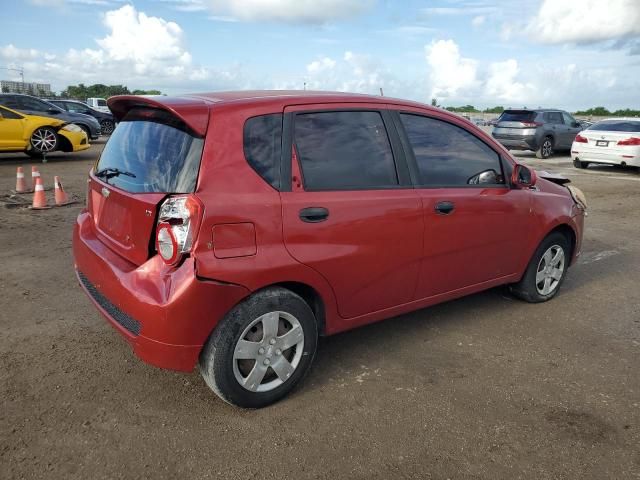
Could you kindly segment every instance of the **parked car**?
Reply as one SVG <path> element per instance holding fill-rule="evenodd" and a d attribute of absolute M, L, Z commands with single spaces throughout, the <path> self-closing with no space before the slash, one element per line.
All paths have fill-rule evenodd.
<path fill-rule="evenodd" d="M 38 157 L 59 150 L 66 152 L 75 152 L 90 148 L 85 132 L 75 124 L 52 118 L 32 115 L 26 115 L 8 108 L 0 106 L 0 152 L 17 152 L 22 151 L 31 156 Z"/>
<path fill-rule="evenodd" d="M 32 96 L 21 94 L 0 94 L 0 105 L 7 107 L 26 114 L 56 118 L 68 123 L 74 123 L 85 131 L 88 137 L 92 140 L 99 138 L 100 134 L 100 125 L 96 119 L 89 115 L 68 112 L 49 102 Z"/>
<path fill-rule="evenodd" d="M 502 112 L 492 133 L 493 137 L 508 149 L 519 150 L 530 150 L 535 151 L 537 157 L 543 159 L 550 157 L 556 151 L 569 150 L 575 137 L 583 128 L 581 124 L 565 111 L 553 109 L 523 110 L 510 109 Z"/>
<path fill-rule="evenodd" d="M 110 111 L 107 105 L 107 100 L 103 98 L 99 98 L 93 97 L 87 99 L 86 104 L 92 108 L 105 113 L 110 113 Z"/>
<path fill-rule="evenodd" d="M 581 253 L 585 198 L 561 178 L 546 179 L 517 161 L 485 132 L 457 115 L 418 103 L 382 97 L 332 93 L 268 92 L 224 92 L 178 97 L 110 97 L 109 106 L 119 123 L 88 179 L 88 201 L 73 230 L 75 266 L 80 285 L 114 328 L 129 342 L 138 357 L 155 366 L 189 372 L 197 364 L 207 384 L 226 402 L 245 407 L 263 407 L 283 397 L 306 375 L 316 352 L 318 335 L 329 335 L 500 285 L 509 284 L 515 295 L 529 302 L 545 302 L 557 295 L 568 269 Z"/>
<path fill-rule="evenodd" d="M 571 149 L 571 154 L 575 168 L 586 168 L 593 163 L 640 167 L 640 118 L 613 118 L 597 122 L 576 136 Z"/>
<path fill-rule="evenodd" d="M 113 131 L 115 127 L 115 122 L 112 112 L 107 113 L 94 109 L 79 101 L 65 99 L 61 100 L 55 99 L 57 100 L 49 100 L 49 102 L 69 112 L 84 114 L 92 116 L 99 122 L 102 135 L 110 135 Z"/>

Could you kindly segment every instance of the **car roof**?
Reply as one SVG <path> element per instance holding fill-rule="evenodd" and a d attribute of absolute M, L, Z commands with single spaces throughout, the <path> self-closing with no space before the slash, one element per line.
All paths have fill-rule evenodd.
<path fill-rule="evenodd" d="M 110 97 L 106 102 L 118 121 L 122 119 L 130 109 L 137 107 L 152 107 L 167 110 L 179 118 L 196 133 L 203 136 L 206 132 L 209 118 L 209 109 L 227 104 L 246 105 L 258 104 L 265 105 L 272 105 L 279 108 L 289 105 L 324 103 L 377 103 L 383 105 L 391 104 L 400 106 L 415 107 L 428 110 L 433 110 L 452 117 L 458 117 L 454 114 L 422 103 L 388 97 L 354 93 L 319 91 L 279 90 L 249 90 L 245 91 L 228 91 L 188 94 L 177 96 L 146 96 L 126 95 Z"/>

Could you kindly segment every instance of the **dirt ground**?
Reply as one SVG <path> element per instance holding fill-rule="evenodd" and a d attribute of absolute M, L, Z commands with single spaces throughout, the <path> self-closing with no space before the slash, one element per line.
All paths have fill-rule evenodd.
<path fill-rule="evenodd" d="M 529 152 L 518 155 L 526 163 L 566 174 L 585 192 L 590 203 L 583 257 L 570 271 L 559 297 L 545 304 L 531 305 L 515 300 L 499 288 L 322 340 L 315 366 L 306 381 L 288 399 L 261 411 L 240 410 L 221 402 L 207 387 L 196 372 L 186 375 L 153 368 L 138 361 L 118 334 L 107 324 L 76 284 L 70 247 L 72 224 L 83 204 L 38 212 L 0 207 L 0 478 L 113 479 L 121 478 L 328 479 L 640 479 L 640 174 L 637 170 L 600 167 L 575 171 L 566 156 L 538 162 Z M 67 190 L 83 200 L 86 174 L 103 145 L 99 142 L 90 151 L 74 155 L 56 154 L 39 167 L 48 186 L 58 174 Z M 0 196 L 14 187 L 16 165 L 31 166 L 27 156 L 2 154 L 0 158 Z"/>

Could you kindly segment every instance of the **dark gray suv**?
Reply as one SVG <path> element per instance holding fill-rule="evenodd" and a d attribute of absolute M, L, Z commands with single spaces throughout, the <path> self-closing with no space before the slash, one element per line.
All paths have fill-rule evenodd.
<path fill-rule="evenodd" d="M 530 150 L 535 151 L 538 158 L 547 158 L 552 155 L 554 151 L 565 150 L 570 150 L 572 143 L 576 136 L 583 128 L 582 124 L 565 111 L 554 109 L 539 109 L 535 110 L 521 109 L 510 109 L 504 111 L 499 118 L 492 132 L 493 137 L 508 149 L 519 150 Z"/>

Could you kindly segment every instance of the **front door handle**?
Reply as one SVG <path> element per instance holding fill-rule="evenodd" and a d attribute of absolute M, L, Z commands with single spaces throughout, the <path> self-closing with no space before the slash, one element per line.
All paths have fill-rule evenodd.
<path fill-rule="evenodd" d="M 447 201 L 441 201 L 443 202 L 438 202 L 435 207 L 436 214 L 437 213 L 441 215 L 447 215 L 453 212 L 455 208 L 455 206 L 453 202 Z"/>
<path fill-rule="evenodd" d="M 321 207 L 308 207 L 300 210 L 299 215 L 300 219 L 305 222 L 310 223 L 318 223 L 327 220 L 329 215 L 329 211 L 325 208 Z"/>

